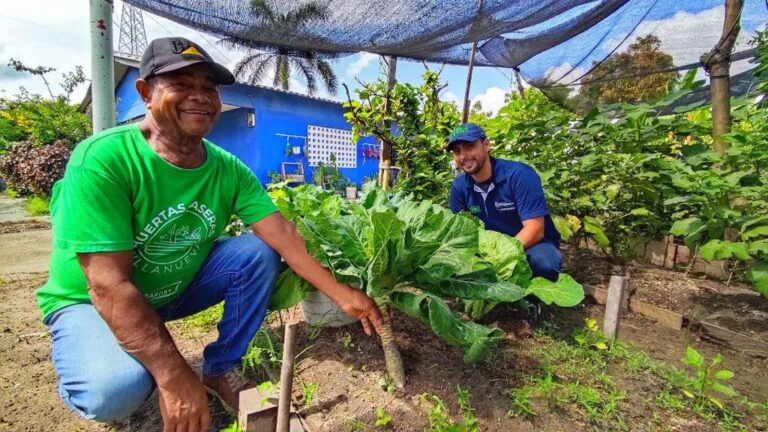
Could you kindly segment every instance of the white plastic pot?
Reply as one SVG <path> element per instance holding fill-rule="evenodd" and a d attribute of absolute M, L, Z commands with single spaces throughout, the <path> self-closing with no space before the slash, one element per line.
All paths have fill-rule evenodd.
<path fill-rule="evenodd" d="M 327 296 L 321 292 L 317 291 L 311 291 L 301 303 L 302 312 L 304 317 L 308 324 L 313 325 L 336 327 L 347 325 L 358 321 L 358 319 L 346 314 Z"/>

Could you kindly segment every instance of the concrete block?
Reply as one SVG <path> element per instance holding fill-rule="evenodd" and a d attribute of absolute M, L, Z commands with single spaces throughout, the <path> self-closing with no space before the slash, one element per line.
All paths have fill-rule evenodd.
<path fill-rule="evenodd" d="M 238 421 L 245 432 L 254 432 L 275 431 L 277 426 L 277 418 L 279 387 L 275 387 L 263 392 L 256 388 L 247 389 L 241 392 L 239 398 L 239 402 Z"/>
<path fill-rule="evenodd" d="M 664 267 L 670 268 L 674 268 L 676 257 L 677 249 L 677 245 L 673 243 L 667 243 L 666 251 L 665 256 L 664 263 Z"/>
<path fill-rule="evenodd" d="M 716 261 L 708 262 L 700 258 L 696 258 L 692 266 L 691 270 L 695 273 L 702 273 L 714 278 L 724 279 L 728 275 L 727 268 L 727 261 Z"/>
<path fill-rule="evenodd" d="M 690 250 L 687 246 L 681 245 L 677 245 L 675 260 L 675 265 L 679 267 L 682 266 L 684 267 L 689 265 L 690 257 Z"/>
<path fill-rule="evenodd" d="M 627 291 L 628 282 L 625 277 L 619 276 L 611 276 L 609 284 L 608 293 L 606 302 L 605 315 L 603 325 L 603 332 L 608 341 L 612 342 L 617 338 L 622 310 L 626 310 L 626 304 L 628 300 Z"/>
<path fill-rule="evenodd" d="M 646 249 L 646 260 L 652 264 L 658 266 L 663 266 L 665 262 L 667 247 L 666 243 L 658 241 L 650 241 Z"/>

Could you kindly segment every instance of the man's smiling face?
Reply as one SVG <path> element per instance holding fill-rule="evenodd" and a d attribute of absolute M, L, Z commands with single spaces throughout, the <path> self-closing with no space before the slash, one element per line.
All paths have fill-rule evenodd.
<path fill-rule="evenodd" d="M 209 69 L 204 64 L 199 64 L 149 78 L 152 87 L 149 107 L 153 118 L 161 130 L 173 131 L 174 135 L 201 138 L 208 134 L 218 119 L 222 106 L 218 87 Z"/>

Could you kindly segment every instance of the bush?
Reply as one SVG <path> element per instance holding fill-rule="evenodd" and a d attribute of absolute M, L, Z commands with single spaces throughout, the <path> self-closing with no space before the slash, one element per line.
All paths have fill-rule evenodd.
<path fill-rule="evenodd" d="M 64 142 L 58 141 L 51 145 L 41 147 L 37 147 L 30 141 L 11 143 L 7 148 L 7 152 L 0 157 L 0 174 L 9 188 L 13 189 L 23 196 L 33 194 L 45 196 L 50 196 L 54 183 L 63 177 L 65 169 L 70 153 Z"/>
<path fill-rule="evenodd" d="M 40 216 L 49 214 L 49 206 L 50 204 L 48 199 L 38 196 L 34 195 L 29 197 L 24 204 L 24 208 L 30 216 Z"/>
<path fill-rule="evenodd" d="M 77 105 L 71 105 L 64 99 L 60 97 L 53 100 L 47 100 L 37 95 L 29 95 L 24 93 L 13 99 L 0 98 L 0 153 L 13 142 L 24 141 L 29 141 L 38 146 L 44 146 L 62 140 L 70 148 L 90 135 L 92 130 L 90 117 L 86 114 L 77 111 Z"/>

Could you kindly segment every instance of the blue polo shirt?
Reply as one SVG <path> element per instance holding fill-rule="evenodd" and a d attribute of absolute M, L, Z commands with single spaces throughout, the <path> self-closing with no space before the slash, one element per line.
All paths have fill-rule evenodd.
<path fill-rule="evenodd" d="M 523 229 L 522 221 L 537 218 L 543 216 L 545 221 L 543 241 L 559 247 L 560 237 L 555 227 L 547 207 L 540 178 L 533 168 L 521 162 L 491 158 L 492 174 L 491 181 L 486 192 L 476 184 L 471 176 L 465 173 L 459 175 L 454 179 L 450 194 L 450 208 L 454 212 L 468 211 L 483 221 L 486 228 L 513 236 Z"/>

